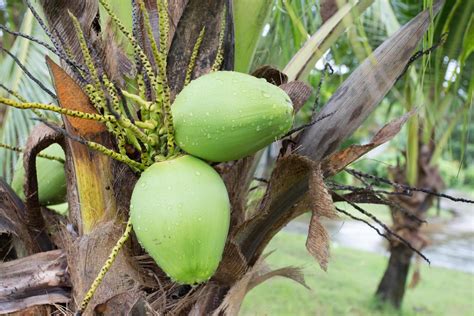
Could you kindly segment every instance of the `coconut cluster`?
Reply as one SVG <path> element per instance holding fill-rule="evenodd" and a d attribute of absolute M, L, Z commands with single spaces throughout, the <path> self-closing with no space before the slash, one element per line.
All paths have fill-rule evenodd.
<path fill-rule="evenodd" d="M 239 159 L 254 153 L 288 132 L 293 122 L 293 107 L 290 99 L 284 91 L 262 79 L 241 73 L 226 71 L 218 71 L 203 76 L 193 81 L 180 92 L 172 106 L 173 120 L 177 145 L 187 153 L 173 159 L 155 163 L 143 172 L 133 191 L 130 208 L 132 223 L 138 239 L 143 247 L 164 271 L 176 282 L 186 284 L 194 284 L 206 281 L 215 273 L 222 256 L 229 229 L 230 215 L 230 206 L 228 194 L 224 182 L 216 171 L 204 161 L 221 162 Z"/>
<path fill-rule="evenodd" d="M 167 275 L 175 281 L 184 284 L 195 284 L 207 281 L 215 272 L 222 257 L 230 222 L 230 205 L 228 193 L 221 177 L 208 163 L 237 160 L 254 153 L 286 134 L 293 124 L 293 107 L 290 98 L 284 91 L 262 79 L 236 72 L 226 71 L 215 71 L 190 82 L 177 96 L 171 108 L 175 142 L 178 148 L 171 156 L 146 166 L 133 190 L 130 208 L 131 222 L 139 242 Z M 66 181 L 63 162 L 39 157 L 37 161 L 39 200 L 42 205 L 67 213 L 67 203 L 59 207 L 53 205 L 66 202 Z M 15 171 L 12 186 L 19 196 L 24 199 L 23 187 L 25 172 L 20 158 Z M 64 159 L 64 152 L 57 143 L 42 151 L 42 155 Z"/>

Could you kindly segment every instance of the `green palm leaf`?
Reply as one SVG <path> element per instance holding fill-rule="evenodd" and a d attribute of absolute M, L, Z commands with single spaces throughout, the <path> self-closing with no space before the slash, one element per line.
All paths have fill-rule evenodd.
<path fill-rule="evenodd" d="M 3 55 L 0 61 L 0 82 L 10 89 L 18 93 L 28 100 L 45 103 L 51 103 L 51 97 L 34 83 L 9 56 Z M 53 91 L 48 70 L 44 62 L 44 58 L 47 53 L 46 49 L 26 39 L 18 37 L 10 49 L 11 53 L 16 56 L 23 65 L 28 69 L 31 74 L 51 90 Z M 31 111 L 27 111 L 11 108 L 6 108 L 3 122 L 1 128 L 1 142 L 7 144 L 15 146 L 23 146 L 31 129 L 37 123 L 31 119 L 36 116 Z M 5 150 L 0 150 L 0 175 L 8 181 L 11 181 L 13 167 L 18 157 L 18 153 Z M 46 41 L 46 37 L 43 31 L 30 12 L 28 12 L 24 15 L 22 24 L 20 28 L 21 32 Z M 4 91 L 0 92 L 4 96 L 15 98 Z"/>

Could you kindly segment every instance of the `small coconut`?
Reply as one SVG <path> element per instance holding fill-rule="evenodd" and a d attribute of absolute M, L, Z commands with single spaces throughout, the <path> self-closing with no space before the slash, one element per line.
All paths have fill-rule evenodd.
<path fill-rule="evenodd" d="M 193 81 L 181 91 L 175 100 L 172 109 L 176 140 L 179 146 L 189 154 L 211 161 L 219 162 L 239 159 L 260 150 L 288 132 L 292 126 L 294 117 L 291 99 L 283 90 L 269 83 L 264 79 L 259 79 L 243 73 L 224 71 L 218 71 L 203 76 Z"/>
<path fill-rule="evenodd" d="M 230 214 L 230 205 L 227 191 L 224 182 L 216 171 L 202 160 L 186 155 L 171 160 L 155 163 L 144 171 L 136 184 L 132 194 L 130 209 L 133 228 L 140 243 L 166 274 L 175 281 L 184 284 L 196 284 L 208 280 L 215 272 L 221 259 L 229 228 Z"/>

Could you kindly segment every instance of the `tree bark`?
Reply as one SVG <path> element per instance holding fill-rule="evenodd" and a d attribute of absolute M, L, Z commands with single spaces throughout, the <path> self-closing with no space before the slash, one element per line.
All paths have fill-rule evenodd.
<path fill-rule="evenodd" d="M 2 285 L 0 289 L 0 314 L 13 312 L 31 307 L 37 305 L 60 303 L 67 303 L 70 299 L 70 285 L 68 275 L 66 271 L 67 264 L 64 252 L 60 250 L 55 250 L 47 252 L 42 252 L 31 256 L 8 262 L 0 263 L 0 278 L 2 281 Z"/>
<path fill-rule="evenodd" d="M 414 192 L 411 197 L 403 196 L 394 196 L 392 199 L 395 206 L 390 207 L 393 221 L 393 229 L 407 240 L 419 251 L 428 243 L 421 231 L 422 222 L 400 211 L 400 206 L 420 220 L 424 220 L 429 209 L 433 204 L 434 197 L 421 192 Z M 380 282 L 375 295 L 383 302 L 389 303 L 396 308 L 400 308 L 402 303 L 411 262 L 414 252 L 405 245 L 395 240 L 391 240 L 390 251 L 390 257 L 388 265 Z M 420 155 L 418 161 L 418 169 L 417 186 L 438 192 L 442 189 L 444 185 L 439 172 L 436 166 L 430 166 L 429 162 L 434 151 L 434 144 L 424 145 L 420 143 Z M 406 166 L 399 166 L 393 170 L 394 177 L 398 183 L 404 183 Z"/>
<path fill-rule="evenodd" d="M 404 296 L 406 283 L 410 266 L 410 262 L 414 252 L 403 245 L 399 245 L 399 246 L 391 248 L 391 253 L 388 265 L 381 281 L 377 289 L 376 296 L 383 301 L 389 303 L 395 307 L 400 308 Z"/>

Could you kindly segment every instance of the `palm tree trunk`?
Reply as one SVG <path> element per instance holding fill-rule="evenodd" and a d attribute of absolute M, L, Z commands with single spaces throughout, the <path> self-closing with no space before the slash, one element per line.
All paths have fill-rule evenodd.
<path fill-rule="evenodd" d="M 433 204 L 434 197 L 421 192 L 413 192 L 411 196 L 393 196 L 392 201 L 394 206 L 390 207 L 393 221 L 393 225 L 392 229 L 405 238 L 416 249 L 421 250 L 427 243 L 427 238 L 423 236 L 420 229 L 426 216 L 427 212 Z M 388 303 L 396 308 L 400 308 L 403 299 L 412 257 L 414 252 L 405 245 L 396 240 L 391 240 L 390 251 L 390 258 L 387 267 L 379 284 L 375 296 L 383 302 Z M 418 177 L 417 186 L 435 191 L 440 191 L 443 187 L 443 182 L 436 166 L 430 166 L 429 164 L 434 148 L 434 144 L 424 145 L 420 143 L 420 154 L 418 162 Z M 392 172 L 397 183 L 403 183 L 405 178 L 405 166 L 397 166 Z M 400 211 L 401 206 L 405 211 Z"/>
<path fill-rule="evenodd" d="M 406 280 L 407 280 L 411 259 L 413 255 L 413 251 L 402 245 L 394 247 L 390 250 L 391 253 L 388 265 L 381 281 L 377 289 L 376 295 L 383 301 L 389 303 L 397 308 L 400 308 L 405 292 Z"/>

